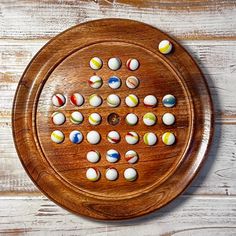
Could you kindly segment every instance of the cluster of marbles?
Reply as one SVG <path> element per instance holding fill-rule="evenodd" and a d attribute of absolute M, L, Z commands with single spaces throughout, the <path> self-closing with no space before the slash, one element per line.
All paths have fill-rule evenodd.
<path fill-rule="evenodd" d="M 121 157 L 119 152 L 118 151 L 114 149 L 109 149 L 106 154 L 106 158 L 107 162 L 112 163 L 114 163 L 119 161 Z M 86 178 L 91 181 L 96 181 L 100 179 L 101 175 L 100 171 L 96 168 L 94 168 L 90 167 L 89 169 L 88 167 L 86 174 Z M 135 168 L 130 167 L 130 168 L 125 169 L 124 173 L 123 174 L 124 178 L 128 181 L 133 181 L 137 179 L 138 174 Z M 105 175 L 106 179 L 110 181 L 114 181 L 118 179 L 119 175 L 117 169 L 113 167 L 110 167 L 106 169 Z M 137 162 L 139 158 L 137 152 L 133 151 L 134 150 L 130 150 L 126 152 L 124 157 L 126 161 L 130 164 L 133 164 Z M 100 153 L 96 150 L 92 150 L 88 152 L 86 156 L 87 160 L 91 163 L 96 163 L 100 161 L 101 157 Z"/>
<path fill-rule="evenodd" d="M 65 123 L 66 119 L 66 116 L 61 112 L 54 112 L 51 117 L 53 124 L 57 125 L 61 125 Z M 71 113 L 70 118 L 71 123 L 76 124 L 76 125 L 80 124 L 84 121 L 84 117 L 82 113 L 78 111 L 75 111 Z M 101 115 L 97 113 L 93 113 L 89 115 L 88 120 L 89 123 L 94 126 L 98 125 L 101 123 L 102 119 Z"/>
<path fill-rule="evenodd" d="M 90 181 L 94 182 L 99 180 L 101 176 L 101 171 L 100 173 L 99 169 L 92 167 L 91 167 L 87 169 L 86 174 L 86 178 Z M 128 168 L 124 170 L 123 175 L 125 179 L 126 180 L 131 182 L 132 181 L 136 180 L 138 176 L 136 169 L 132 168 Z M 110 167 L 106 169 L 105 175 L 106 179 L 110 181 L 114 181 L 118 179 L 119 175 L 119 174 L 116 168 L 112 167 Z"/>
<path fill-rule="evenodd" d="M 107 63 L 108 68 L 113 71 L 116 71 L 120 69 L 122 65 L 122 61 L 117 57 L 112 57 L 114 58 L 110 58 Z M 89 64 L 90 68 L 94 70 L 98 70 L 102 68 L 103 64 L 103 60 L 98 57 L 93 57 L 92 59 L 91 57 Z M 134 58 L 129 58 L 126 62 L 125 64 L 128 70 L 133 71 L 137 70 L 140 66 L 140 64 L 138 60 Z"/>
<path fill-rule="evenodd" d="M 95 145 L 101 142 L 101 136 L 99 132 L 94 130 L 87 132 L 86 139 L 89 144 Z M 157 135 L 153 132 L 148 132 L 143 135 L 143 143 L 149 146 L 152 146 L 156 144 L 158 140 Z M 137 132 L 133 131 L 129 131 L 131 132 L 126 133 L 125 137 L 124 137 L 127 144 L 134 145 L 138 143 L 140 139 L 140 137 Z M 80 131 L 76 130 L 75 130 L 70 133 L 69 138 L 72 143 L 77 144 L 81 143 L 84 139 L 83 135 Z M 51 139 L 53 142 L 58 143 L 58 144 L 63 142 L 65 138 L 65 136 L 63 132 L 58 130 L 54 130 L 51 134 Z M 120 142 L 121 138 L 120 134 L 116 131 L 111 131 L 107 134 L 107 138 L 108 142 L 112 144 L 116 144 Z M 165 145 L 173 145 L 175 142 L 175 136 L 173 133 L 169 132 L 165 132 L 162 136 L 162 140 Z M 113 149 L 110 150 L 114 151 Z"/>
<path fill-rule="evenodd" d="M 112 108 L 117 107 L 120 105 L 121 101 L 120 97 L 116 94 L 110 94 L 106 99 L 107 105 Z M 162 99 L 162 103 L 164 107 L 170 108 L 176 105 L 176 97 L 170 94 L 166 94 Z M 57 107 L 61 107 L 65 105 L 66 101 L 66 97 L 62 94 L 53 94 L 52 100 L 52 104 Z M 133 94 L 129 94 L 125 99 L 125 104 L 129 107 L 133 108 L 139 105 L 139 99 L 137 95 Z M 71 104 L 72 104 L 78 107 L 82 106 L 84 103 L 84 97 L 79 93 L 75 93 L 71 95 L 70 100 Z M 158 102 L 157 98 L 153 95 L 146 95 L 143 101 L 144 106 L 152 108 L 156 107 Z M 103 100 L 101 96 L 97 94 L 91 94 L 88 99 L 89 104 L 93 107 L 98 107 L 102 104 Z M 115 81 L 110 85 L 114 88 L 118 86 Z M 111 81 L 114 81 L 114 77 L 113 80 Z"/>
<path fill-rule="evenodd" d="M 93 130 L 87 133 L 86 138 L 88 142 L 89 143 L 95 145 L 99 143 L 101 139 L 101 137 L 99 133 L 97 131 Z M 82 142 L 84 138 L 83 134 L 79 131 L 77 130 L 73 130 L 69 135 L 69 139 L 72 143 L 77 144 L 81 143 Z M 63 132 L 59 130 L 54 130 L 51 134 L 51 140 L 55 143 L 59 144 L 63 142 L 65 138 L 65 136 Z"/>
<path fill-rule="evenodd" d="M 117 150 L 113 149 L 109 149 L 106 153 L 106 160 L 111 163 L 114 163 L 119 161 L 121 157 L 120 153 Z M 97 163 L 99 162 L 101 158 L 101 154 L 96 150 L 89 150 L 91 151 L 87 152 L 86 157 L 87 161 L 91 163 Z M 132 150 L 130 150 L 125 153 L 124 157 L 127 162 L 127 163 L 132 164 L 137 163 L 139 157 L 136 151 Z"/>
<path fill-rule="evenodd" d="M 95 130 L 90 131 L 84 136 L 79 130 L 73 130 L 69 135 L 69 139 L 72 143 L 77 144 L 81 143 L 85 138 L 89 144 L 95 145 L 101 142 L 101 136 L 99 132 Z M 90 181 L 98 181 L 101 177 L 101 173 L 98 168 L 89 167 L 86 172 L 86 178 Z M 156 144 L 158 140 L 157 135 L 153 132 L 147 132 L 142 137 L 144 145 L 152 146 Z M 128 107 L 133 108 L 139 105 L 140 101 L 139 97 L 131 92 L 125 98 L 124 102 Z M 109 107 L 114 108 L 120 106 L 121 102 L 120 96 L 112 93 L 106 97 L 106 102 Z M 142 118 L 142 122 L 147 126 L 154 126 L 157 122 L 157 116 L 152 112 L 146 112 Z M 105 157 L 107 162 L 112 163 L 118 162 L 121 158 L 120 153 L 114 149 L 109 149 L 106 153 Z M 138 133 L 134 131 L 131 131 L 125 134 L 124 138 L 126 142 L 131 145 L 135 145 L 140 141 L 140 137 Z M 123 177 L 128 181 L 133 181 L 137 179 L 138 173 L 136 169 L 130 166 L 123 171 Z M 66 104 L 67 100 L 66 96 L 57 92 L 52 98 L 52 104 L 56 107 L 62 107 Z M 122 66 L 122 62 L 119 57 L 114 57 L 107 60 L 107 65 L 110 70 L 115 71 L 119 70 Z M 114 75 L 109 77 L 107 83 L 110 89 L 115 90 L 119 89 L 122 85 L 122 80 L 117 76 Z M 68 99 L 72 105 L 79 107 L 83 105 L 85 101 L 84 97 L 79 93 L 73 93 Z M 99 75 L 94 75 L 89 78 L 88 83 L 91 88 L 98 89 L 103 86 L 103 80 Z M 167 54 L 171 52 L 173 47 L 170 41 L 166 40 L 162 40 L 159 44 L 158 48 L 161 54 Z M 139 156 L 137 152 L 133 150 L 130 150 L 125 153 L 124 158 L 129 164 L 134 164 L 138 162 Z M 145 96 L 143 102 L 144 106 L 150 108 L 155 108 L 158 103 L 156 96 L 150 94 Z M 65 123 L 66 117 L 62 112 L 58 111 L 53 113 L 51 117 L 52 121 L 55 125 L 61 125 Z M 132 75 L 127 77 L 124 84 L 130 89 L 135 89 L 139 86 L 140 81 L 137 77 Z M 88 101 L 89 105 L 95 108 L 100 106 L 103 102 L 102 97 L 95 93 L 89 96 Z M 175 96 L 168 94 L 161 99 L 163 107 L 170 108 L 176 105 L 176 101 Z M 166 145 L 172 145 L 177 141 L 173 132 L 165 132 L 161 137 L 162 142 Z M 105 170 L 105 178 L 110 181 L 114 181 L 119 178 L 119 174 L 116 168 L 110 167 Z M 86 155 L 87 161 L 91 163 L 98 163 L 101 159 L 101 154 L 96 150 L 91 150 Z M 108 132 L 106 137 L 108 142 L 112 144 L 120 143 L 121 137 L 117 131 L 113 130 Z M 89 62 L 89 65 L 92 70 L 99 70 L 105 65 L 101 58 L 97 57 L 93 57 Z M 74 124 L 79 125 L 84 121 L 84 117 L 82 113 L 78 111 L 75 111 L 71 113 L 69 120 Z M 133 71 L 137 70 L 141 66 L 138 60 L 134 58 L 130 58 L 124 64 L 128 70 Z M 51 140 L 56 143 L 61 143 L 65 140 L 65 136 L 63 132 L 59 130 L 54 130 L 51 134 Z M 171 112 L 166 112 L 162 117 L 162 122 L 167 126 L 173 125 L 175 122 L 175 117 Z M 97 113 L 93 113 L 89 115 L 88 120 L 89 124 L 95 126 L 99 125 L 102 121 L 101 115 Z M 125 118 L 126 123 L 131 126 L 134 126 L 140 121 L 137 115 L 133 113 L 128 113 Z M 115 125 L 119 123 L 120 119 L 119 115 L 115 113 L 111 113 L 107 118 L 107 122 L 111 125 Z"/>
<path fill-rule="evenodd" d="M 53 124 L 58 125 L 58 126 L 64 124 L 66 120 L 66 116 L 61 112 L 54 112 L 51 117 Z M 157 120 L 157 118 L 155 114 L 151 112 L 147 112 L 143 117 L 143 123 L 147 126 L 152 126 L 156 124 Z M 77 111 L 75 111 L 71 113 L 70 118 L 71 123 L 76 124 L 76 125 L 80 124 L 84 121 L 84 117 L 81 112 Z M 165 125 L 169 126 L 174 124 L 175 122 L 175 117 L 172 113 L 166 112 L 162 117 L 162 121 Z M 88 120 L 91 125 L 96 126 L 100 124 L 102 120 L 102 118 L 100 114 L 96 113 L 93 113 L 89 115 Z M 137 124 L 139 119 L 137 115 L 133 113 L 128 113 L 125 118 L 126 123 L 131 126 L 133 126 Z M 120 119 L 119 115 L 115 113 L 111 113 L 108 117 L 108 123 L 111 125 L 115 125 L 119 123 Z"/>
<path fill-rule="evenodd" d="M 88 81 L 89 86 L 94 89 L 99 89 L 103 84 L 104 83 L 102 78 L 100 76 L 94 75 L 90 77 Z M 120 88 L 122 84 L 122 83 L 121 79 L 117 76 L 114 75 L 114 76 L 109 77 L 108 81 L 108 85 L 111 89 L 116 90 Z M 125 83 L 128 88 L 130 89 L 134 89 L 138 87 L 140 83 L 139 79 L 135 76 L 128 76 L 126 79 Z"/>

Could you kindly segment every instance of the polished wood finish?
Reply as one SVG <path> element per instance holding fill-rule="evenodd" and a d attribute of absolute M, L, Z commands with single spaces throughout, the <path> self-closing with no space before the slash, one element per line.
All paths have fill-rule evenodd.
<path fill-rule="evenodd" d="M 36 56 L 26 70 L 20 82 L 15 99 L 13 114 L 13 129 L 16 146 L 23 165 L 32 179 L 45 194 L 60 205 L 76 213 L 100 219 L 124 219 L 139 216 L 155 210 L 170 202 L 184 190 L 196 174 L 200 167 L 206 153 L 212 133 L 212 108 L 209 93 L 202 74 L 192 59 L 180 45 L 168 36 L 153 27 L 135 21 L 107 19 L 79 25 L 61 34 L 48 43 Z M 71 144 L 68 140 L 69 132 L 77 128 L 68 121 L 69 114 L 76 109 L 68 101 L 66 107 L 58 109 L 66 113 L 67 121 L 60 129 L 67 135 L 64 143 L 59 145 L 52 144 L 50 140 L 50 132 L 56 128 L 51 124 L 50 116 L 55 109 L 51 104 L 51 96 L 57 92 L 63 92 L 68 96 L 77 91 L 84 95 L 86 102 L 80 109 L 86 118 L 93 110 L 101 113 L 104 119 L 101 125 L 95 128 L 102 133 L 102 141 L 96 148 L 102 153 L 102 160 L 96 164 L 89 164 L 85 159 L 85 153 L 92 148 L 86 141 L 76 146 Z M 124 142 L 125 133 L 132 130 L 136 131 L 142 136 L 148 130 L 154 130 L 157 134 L 159 139 L 157 145 L 153 147 L 146 147 L 141 140 L 138 145 L 134 147 L 140 155 L 140 161 L 133 166 L 139 171 L 139 177 L 135 182 L 129 183 L 122 178 L 122 171 L 129 165 L 123 160 L 113 165 L 120 171 L 120 178 L 114 182 L 108 182 L 104 177 L 104 171 L 109 166 L 105 160 L 104 155 L 107 149 L 114 148 L 120 151 L 123 157 L 125 150 L 134 149 Z M 116 56 L 120 57 L 123 63 L 122 69 L 114 73 L 122 78 L 123 85 L 116 93 L 122 98 L 122 105 L 118 108 L 112 109 L 107 107 L 105 100 L 108 94 L 114 92 L 105 85 L 100 89 L 95 91 L 88 86 L 86 81 L 94 72 L 88 66 L 88 61 L 93 56 L 100 56 L 106 63 L 109 57 Z M 133 92 L 124 86 L 128 71 L 124 65 L 129 57 L 139 58 L 141 64 L 140 69 L 129 74 L 140 76 L 141 83 L 138 89 L 134 91 L 142 101 L 145 95 L 155 94 L 159 100 L 158 108 L 150 109 L 145 108 L 141 102 L 136 109 L 127 108 L 124 104 L 124 97 Z M 131 111 L 137 113 L 140 118 L 151 109 L 157 114 L 158 122 L 157 126 L 146 128 L 141 122 L 132 129 L 124 123 L 125 114 Z M 161 104 L 161 97 L 169 92 L 177 96 L 178 104 L 170 110 L 175 114 L 177 121 L 175 125 L 167 129 L 161 122 L 161 115 L 170 109 L 164 108 Z M 114 128 L 121 133 L 122 141 L 116 145 L 109 144 L 106 140 L 107 131 L 114 129 L 106 121 L 107 116 L 114 110 L 121 115 L 121 124 Z M 96 166 L 101 169 L 102 179 L 94 183 L 88 182 L 84 177 L 87 166 Z M 166 56 L 161 55 L 156 48 L 161 40 L 169 38 L 174 45 L 174 52 Z M 88 95 L 97 92 L 105 99 L 103 105 L 95 110 L 89 107 L 87 101 Z M 177 135 L 177 143 L 170 147 L 164 146 L 161 141 L 161 134 L 169 129 Z M 105 62 L 104 67 L 96 73 L 105 79 L 114 74 L 107 67 Z M 84 123 L 78 127 L 85 135 L 89 129 L 93 129 L 85 119 Z"/>

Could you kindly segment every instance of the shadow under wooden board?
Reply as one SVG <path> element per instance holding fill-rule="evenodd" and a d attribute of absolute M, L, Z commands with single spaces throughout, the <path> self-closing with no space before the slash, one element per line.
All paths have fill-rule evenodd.
<path fill-rule="evenodd" d="M 208 89 L 202 74 L 190 55 L 174 40 L 157 29 L 139 22 L 121 19 L 104 19 L 81 24 L 61 33 L 44 46 L 32 60 L 22 77 L 16 93 L 13 110 L 13 131 L 16 147 L 23 166 L 33 181 L 44 194 L 61 206 L 77 214 L 104 220 L 122 220 L 147 214 L 162 207 L 177 197 L 190 183 L 200 168 L 209 147 L 213 129 L 212 105 Z M 167 54 L 162 54 L 157 47 L 162 40 L 170 40 L 173 49 Z"/>

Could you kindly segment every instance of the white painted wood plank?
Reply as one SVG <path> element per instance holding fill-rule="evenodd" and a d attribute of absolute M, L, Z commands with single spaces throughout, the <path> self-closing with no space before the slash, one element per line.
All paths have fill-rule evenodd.
<path fill-rule="evenodd" d="M 180 197 L 166 207 L 159 210 L 150 215 L 138 219 L 121 222 L 99 222 L 86 219 L 72 214 L 55 205 L 54 203 L 42 197 L 35 197 L 31 198 L 27 197 L 0 197 L 0 235 L 7 234 L 48 235 L 98 235 L 119 236 L 134 235 L 138 236 L 149 235 L 176 235 L 178 236 L 191 235 L 222 235 L 227 236 L 236 234 L 236 197 L 213 197 L 209 199 L 208 197 Z"/>
<path fill-rule="evenodd" d="M 0 19 L 1 23 L 0 27 L 0 37 L 3 38 L 31 39 L 36 38 L 51 38 L 56 34 L 76 24 L 90 20 L 101 18 L 125 18 L 137 20 L 153 25 L 170 34 L 180 39 L 204 39 L 209 38 L 232 39 L 236 38 L 236 22 L 235 13 L 236 15 L 235 1 L 207 1 L 205 4 L 204 1 L 188 1 L 184 3 L 173 1 L 147 1 L 148 3 L 144 4 L 140 0 L 136 5 L 134 1 L 126 1 L 98 0 L 90 1 L 86 0 L 74 1 L 52 1 L 48 0 L 42 1 L 30 1 L 26 0 L 18 1 L 7 1 L 3 0 L 0 6 Z"/>
<path fill-rule="evenodd" d="M 187 195 L 236 195 L 236 125 L 218 125 L 216 127 L 215 134 L 212 147 L 208 157 L 195 181 L 187 189 L 185 193 Z M 34 185 L 26 174 L 20 162 L 16 153 L 11 133 L 11 129 L 10 125 L 0 126 L 0 157 L 0 191 L 2 194 L 14 192 L 23 193 L 29 193 L 38 192 L 37 188 Z"/>
<path fill-rule="evenodd" d="M 196 60 L 203 72 L 206 78 L 212 94 L 215 110 L 217 113 L 217 119 L 220 120 L 226 115 L 236 118 L 236 100 L 234 96 L 236 88 L 236 41 L 186 41 L 182 41 L 183 46 L 187 48 L 190 53 Z M 35 54 L 47 41 L 43 40 L 36 41 L 32 40 L 13 40 L 9 41 L 5 40 L 0 40 L 0 117 L 4 117 L 5 121 L 7 116 L 10 121 L 11 110 L 13 98 L 17 84 L 25 68 Z"/>

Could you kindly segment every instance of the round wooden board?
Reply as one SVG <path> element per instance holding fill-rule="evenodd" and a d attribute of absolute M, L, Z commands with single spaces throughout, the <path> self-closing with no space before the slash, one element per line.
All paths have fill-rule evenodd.
<path fill-rule="evenodd" d="M 28 174 L 41 191 L 56 203 L 73 212 L 98 219 L 113 220 L 126 219 L 143 215 L 151 212 L 167 204 L 179 195 L 192 180 L 198 171 L 203 161 L 209 146 L 213 128 L 212 105 L 208 89 L 204 79 L 199 69 L 189 54 L 174 40 L 157 29 L 139 22 L 120 19 L 104 19 L 81 24 L 66 31 L 57 36 L 44 46 L 32 60 L 21 79 L 16 93 L 13 111 L 13 131 L 16 147 L 20 158 Z M 173 51 L 167 55 L 161 54 L 158 49 L 159 41 L 169 39 L 173 45 Z M 101 178 L 94 183 L 86 179 L 86 171 L 89 167 L 93 167 L 101 171 Z M 101 141 L 96 145 L 89 144 L 85 135 L 92 130 L 97 130 L 101 135 Z M 52 96 L 57 93 L 65 94 L 66 104 L 58 109 L 51 103 Z M 146 132 L 153 132 L 159 137 L 155 146 L 147 146 L 142 139 Z M 88 79 L 93 75 L 102 76 L 103 82 L 102 88 L 97 89 L 91 88 L 88 84 Z M 107 95 L 115 93 L 121 98 L 121 105 L 113 109 L 107 105 Z M 120 153 L 121 157 L 117 163 L 109 163 L 105 158 L 108 149 L 115 149 Z M 173 108 L 166 108 L 161 101 L 165 94 L 173 94 L 178 101 Z M 145 126 L 141 118 L 148 112 L 153 112 L 157 117 L 157 123 L 153 126 Z M 70 143 L 69 135 L 72 130 L 80 130 L 84 136 L 84 140 L 79 144 Z M 123 176 L 124 170 L 129 167 L 136 168 L 139 177 L 134 181 L 127 181 Z M 51 117 L 54 111 L 59 111 L 65 114 L 66 122 L 60 126 L 53 124 Z M 76 92 L 82 94 L 85 100 L 83 106 L 77 107 L 69 102 L 70 96 Z M 134 131 L 138 133 L 140 138 L 138 144 L 134 145 L 127 144 L 125 140 L 126 132 Z M 107 65 L 107 61 L 114 56 L 120 58 L 122 65 L 118 71 L 111 71 Z M 164 145 L 161 139 L 164 132 L 171 132 L 175 134 L 176 140 L 175 144 L 170 146 Z M 139 156 L 139 162 L 130 165 L 123 156 L 129 150 L 135 150 Z M 125 104 L 125 97 L 132 93 L 139 97 L 139 105 L 132 109 Z M 65 140 L 60 145 L 51 141 L 51 133 L 55 130 L 61 130 L 65 135 Z M 105 178 L 105 170 L 110 167 L 115 167 L 120 175 L 116 181 L 110 181 Z M 118 76 L 122 82 L 121 88 L 114 90 L 109 88 L 107 80 L 113 75 Z M 129 89 L 125 83 L 126 78 L 131 75 L 136 76 L 140 79 L 140 85 L 135 89 Z M 101 160 L 96 163 L 87 162 L 86 153 L 91 150 L 98 150 L 101 155 Z M 175 114 L 176 120 L 175 125 L 167 126 L 162 123 L 162 115 L 167 112 Z M 89 66 L 89 61 L 95 55 L 103 60 L 103 67 L 99 70 L 92 70 Z M 96 108 L 90 106 L 88 99 L 91 94 L 99 94 L 103 100 L 102 105 Z M 158 100 L 158 105 L 154 108 L 144 106 L 143 99 L 150 94 L 155 95 Z M 94 112 L 99 113 L 102 117 L 102 124 L 95 126 L 89 125 L 88 116 Z M 125 64 L 129 58 L 137 58 L 141 64 L 137 71 L 129 71 Z M 84 117 L 84 122 L 78 125 L 73 124 L 70 120 L 70 116 L 73 111 L 80 111 Z M 118 131 L 122 139 L 116 144 L 111 144 L 107 139 L 107 133 L 112 130 Z M 126 114 L 134 112 L 139 118 L 138 124 L 130 127 L 125 121 Z M 109 124 L 107 118 L 113 111 L 120 116 L 120 122 L 114 126 Z"/>

